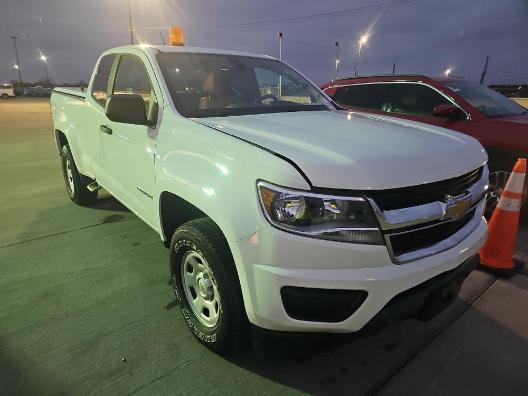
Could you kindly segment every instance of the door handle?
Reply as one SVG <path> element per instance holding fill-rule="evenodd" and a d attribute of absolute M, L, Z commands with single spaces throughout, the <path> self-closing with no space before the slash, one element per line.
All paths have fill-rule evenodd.
<path fill-rule="evenodd" d="M 111 128 L 105 125 L 100 125 L 100 131 L 107 134 L 112 135 L 113 132 Z"/>

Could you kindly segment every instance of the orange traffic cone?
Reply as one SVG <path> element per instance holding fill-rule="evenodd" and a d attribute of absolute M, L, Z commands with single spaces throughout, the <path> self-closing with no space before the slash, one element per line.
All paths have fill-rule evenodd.
<path fill-rule="evenodd" d="M 524 188 L 524 184 L 526 173 L 526 159 L 520 158 L 517 162 L 502 194 L 498 204 L 493 213 L 489 223 L 487 240 L 480 252 L 480 263 L 482 268 L 503 276 L 512 276 L 515 272 L 523 267 L 523 263 L 518 261 L 513 258 L 515 247 Z"/>

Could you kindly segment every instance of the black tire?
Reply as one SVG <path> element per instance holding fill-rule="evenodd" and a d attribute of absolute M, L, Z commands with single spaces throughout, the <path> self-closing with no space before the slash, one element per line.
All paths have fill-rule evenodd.
<path fill-rule="evenodd" d="M 78 205 L 87 205 L 93 203 L 97 198 L 98 193 L 97 190 L 92 192 L 87 189 L 87 184 L 83 183 L 83 180 L 77 169 L 69 147 L 67 144 L 62 147 L 60 152 L 61 164 L 66 188 L 69 198 Z"/>
<path fill-rule="evenodd" d="M 207 218 L 200 218 L 185 223 L 176 230 L 171 241 L 170 263 L 171 267 L 172 283 L 184 319 L 194 336 L 205 346 L 215 352 L 222 355 L 230 355 L 245 351 L 248 345 L 249 324 L 243 303 L 239 280 L 231 253 L 222 232 L 213 221 Z M 183 280 L 183 272 L 188 271 L 186 258 L 196 253 L 205 260 L 199 260 L 215 285 L 216 294 L 211 299 L 218 298 L 217 322 L 208 326 L 201 322 L 206 316 L 199 318 L 195 312 L 197 308 L 192 308 L 188 298 L 193 298 L 187 281 Z M 195 275 L 193 269 L 189 276 Z M 202 298 L 197 295 L 194 299 Z M 195 290 L 195 294 L 200 292 Z"/>
<path fill-rule="evenodd" d="M 9 99 L 9 96 L 6 94 L 2 94 L 2 98 L 5 99 Z"/>

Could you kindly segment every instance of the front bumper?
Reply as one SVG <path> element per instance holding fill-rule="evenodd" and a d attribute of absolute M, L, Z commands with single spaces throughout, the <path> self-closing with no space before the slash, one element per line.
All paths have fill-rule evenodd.
<path fill-rule="evenodd" d="M 291 234 L 269 227 L 237 242 L 235 259 L 239 268 L 239 274 L 243 274 L 242 288 L 247 315 L 251 323 L 263 329 L 293 332 L 325 332 L 346 333 L 359 331 L 368 323 L 392 300 L 398 295 L 439 275 L 455 269 L 476 255 L 478 251 L 485 241 L 487 227 L 484 218 L 477 217 L 470 225 L 473 231 L 455 247 L 434 255 L 403 264 L 394 264 L 385 246 L 351 244 L 308 238 Z M 355 312 L 343 321 L 333 323 L 298 320 L 290 317 L 283 306 L 280 290 L 285 286 L 312 288 L 352 290 L 365 290 L 369 295 Z"/>

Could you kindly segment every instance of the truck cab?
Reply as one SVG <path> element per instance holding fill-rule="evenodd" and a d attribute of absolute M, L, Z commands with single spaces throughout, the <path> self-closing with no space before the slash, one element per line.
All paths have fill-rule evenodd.
<path fill-rule="evenodd" d="M 5 84 L 0 84 L 0 98 L 4 99 L 8 99 L 11 97 L 15 97 L 15 91 L 13 85 L 9 83 L 3 83 Z"/>

